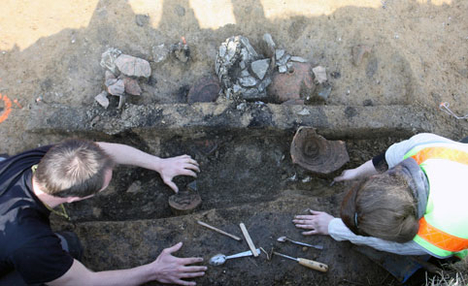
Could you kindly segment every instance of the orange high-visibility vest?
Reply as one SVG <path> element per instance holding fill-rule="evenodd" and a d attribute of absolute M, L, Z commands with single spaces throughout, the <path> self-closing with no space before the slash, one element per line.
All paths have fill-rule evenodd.
<path fill-rule="evenodd" d="M 444 257 L 455 255 L 462 257 L 468 255 L 468 211 L 466 210 L 468 201 L 468 144 L 458 143 L 431 143 L 418 145 L 409 151 L 403 158 L 411 157 L 415 160 L 426 175 L 429 183 L 429 192 L 428 201 L 425 214 L 419 221 L 419 229 L 417 234 L 413 240 L 426 249 L 437 256 Z"/>

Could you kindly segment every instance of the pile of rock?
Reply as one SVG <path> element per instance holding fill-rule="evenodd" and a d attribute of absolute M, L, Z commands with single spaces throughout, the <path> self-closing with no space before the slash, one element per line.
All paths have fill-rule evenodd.
<path fill-rule="evenodd" d="M 312 68 L 311 64 L 304 58 L 291 55 L 283 49 L 278 49 L 270 34 L 264 34 L 263 39 L 265 57 L 257 52 L 246 37 L 236 36 L 231 37 L 221 44 L 217 53 L 215 64 L 215 71 L 222 86 L 223 92 L 228 99 L 254 101 L 301 103 L 307 101 L 326 100 L 331 91 L 331 87 L 328 83 L 325 68 L 319 66 Z"/>
<path fill-rule="evenodd" d="M 149 62 L 143 59 L 124 54 L 119 50 L 114 48 L 110 48 L 102 54 L 100 65 L 106 69 L 105 76 L 105 90 L 103 91 L 95 97 L 96 101 L 106 109 L 109 105 L 108 94 L 119 97 L 118 109 L 122 108 L 126 100 L 127 96 L 134 95 L 140 95 L 142 91 L 139 85 L 138 79 L 143 78 L 148 79 L 151 75 L 151 68 Z"/>

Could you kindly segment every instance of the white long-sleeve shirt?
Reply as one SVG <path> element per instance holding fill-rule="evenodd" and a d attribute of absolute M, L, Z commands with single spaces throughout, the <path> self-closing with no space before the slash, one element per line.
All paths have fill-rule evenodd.
<path fill-rule="evenodd" d="M 393 242 L 374 237 L 362 236 L 354 234 L 343 222 L 340 218 L 335 218 L 328 224 L 328 230 L 331 237 L 338 241 L 346 241 L 346 240 L 358 245 L 366 245 L 382 251 L 403 255 L 424 255 L 428 254 L 440 258 L 445 258 L 436 255 L 430 252 L 413 241 L 411 241 L 404 243 Z M 391 145 L 385 153 L 385 158 L 390 169 L 402 161 L 405 154 L 410 150 L 421 143 L 430 142 L 449 142 L 459 144 L 463 144 L 434 134 L 426 133 L 422 133 L 411 137 L 410 139 Z"/>

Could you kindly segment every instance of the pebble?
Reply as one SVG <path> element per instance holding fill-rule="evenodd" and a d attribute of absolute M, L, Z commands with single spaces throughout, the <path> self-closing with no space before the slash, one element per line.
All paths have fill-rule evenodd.
<path fill-rule="evenodd" d="M 109 98 L 108 100 L 107 95 L 108 93 L 106 91 L 102 91 L 101 93 L 96 96 L 95 95 L 95 100 L 102 106 L 106 109 L 108 108 L 109 104 Z"/>
<path fill-rule="evenodd" d="M 139 14 L 135 16 L 135 21 L 138 26 L 142 27 L 148 25 L 149 21 L 149 15 Z"/>
<path fill-rule="evenodd" d="M 318 66 L 312 69 L 312 70 L 315 76 L 315 80 L 320 84 L 327 81 L 326 69 L 325 68 L 321 66 Z"/>

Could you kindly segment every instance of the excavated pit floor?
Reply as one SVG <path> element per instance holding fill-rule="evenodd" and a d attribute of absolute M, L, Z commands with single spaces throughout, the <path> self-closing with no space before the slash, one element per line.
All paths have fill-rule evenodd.
<path fill-rule="evenodd" d="M 227 261 L 224 266 L 210 266 L 204 278 L 195 279 L 199 285 L 330 285 L 398 285 L 396 279 L 365 256 L 354 250 L 350 243 L 339 243 L 328 237 L 320 236 L 304 237 L 291 221 L 294 215 L 306 213 L 308 209 L 326 211 L 338 217 L 340 202 L 350 183 L 340 183 L 330 186 L 332 179 L 344 169 L 355 167 L 382 152 L 390 145 L 413 134 L 434 127 L 423 120 L 424 114 L 409 106 L 357 108 L 351 119 L 346 107 L 332 107 L 314 106 L 296 107 L 248 104 L 247 109 L 239 113 L 235 106 L 210 104 L 134 107 L 129 107 L 125 112 L 132 114 L 132 121 L 122 127 L 123 115 L 103 116 L 94 125 L 86 125 L 96 117 L 92 111 L 71 110 L 62 106 L 36 110 L 38 116 L 29 123 L 29 130 L 47 136 L 83 136 L 88 138 L 128 144 L 162 157 L 189 154 L 199 162 L 201 171 L 196 180 L 198 190 L 203 202 L 192 214 L 180 216 L 173 214 L 168 204 L 168 197 L 173 194 L 156 173 L 139 168 L 120 166 L 116 168 L 110 187 L 92 199 L 72 204 L 67 209 L 73 221 L 66 222 L 54 216 L 53 221 L 54 228 L 74 230 L 82 240 L 85 247 L 84 264 L 94 270 L 101 270 L 132 267 L 153 261 L 163 249 L 182 241 L 185 245 L 176 255 L 181 257 L 202 256 L 207 264 L 210 257 L 220 253 L 228 255 L 248 250 L 246 241 L 239 242 L 198 225 L 199 220 L 242 237 L 239 225 L 242 221 L 247 227 L 255 244 L 269 252 L 275 250 L 292 256 L 313 259 L 329 265 L 329 272 L 322 273 L 304 268 L 296 263 L 276 256 L 269 260 L 263 252 L 258 258 L 245 258 Z M 350 160 L 344 167 L 327 176 L 315 176 L 291 162 L 289 148 L 298 125 L 313 126 L 329 140 L 345 140 Z M 324 245 L 324 250 L 308 249 L 278 242 L 277 238 L 284 235 L 300 241 Z M 378 117 L 371 122 L 368 117 L 387 111 L 388 107 L 394 111 L 392 116 Z M 86 124 L 80 125 L 73 123 L 77 117 Z M 304 108 L 309 111 L 309 116 L 302 116 Z"/>

